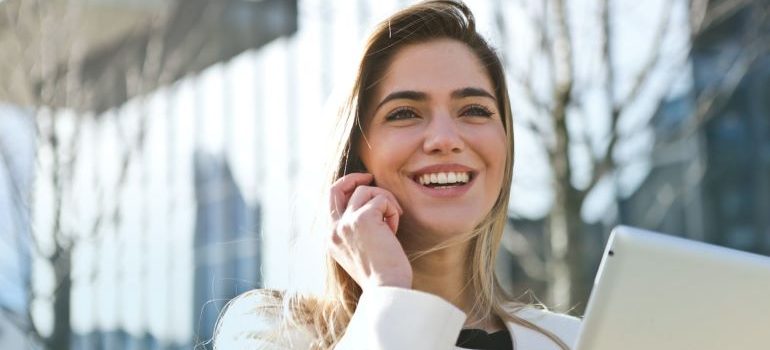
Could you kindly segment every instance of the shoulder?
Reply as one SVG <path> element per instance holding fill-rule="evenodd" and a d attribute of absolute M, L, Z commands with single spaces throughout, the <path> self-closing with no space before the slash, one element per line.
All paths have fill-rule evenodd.
<path fill-rule="evenodd" d="M 565 314 L 557 313 L 534 306 L 525 306 L 514 309 L 511 314 L 524 321 L 530 323 L 551 333 L 559 338 L 570 347 L 575 345 L 581 326 L 581 319 L 576 317 Z M 519 333 L 519 335 L 533 339 L 537 338 L 537 341 L 543 340 L 545 336 L 526 327 L 521 325 L 509 324 L 509 329 L 516 330 L 512 333 Z"/>
<path fill-rule="evenodd" d="M 217 323 L 214 339 L 214 349 L 262 349 L 269 350 L 306 348 L 310 340 L 310 335 L 299 327 L 288 327 L 284 315 L 284 296 L 282 292 L 272 290 L 256 289 L 244 293 L 231 300 L 223 310 Z"/>

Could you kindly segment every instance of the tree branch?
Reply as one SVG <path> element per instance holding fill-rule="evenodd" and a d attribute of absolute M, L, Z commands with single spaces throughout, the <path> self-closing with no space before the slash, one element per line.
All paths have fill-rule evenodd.
<path fill-rule="evenodd" d="M 657 203 L 649 206 L 649 208 L 643 216 L 643 227 L 660 227 L 666 215 L 673 206 L 677 199 L 682 197 L 688 191 L 693 190 L 696 186 L 702 182 L 706 172 L 706 167 L 700 166 L 697 170 L 693 177 L 688 178 L 683 184 L 683 186 L 672 186 L 669 184 L 662 186 L 656 191 L 655 199 Z"/>
<path fill-rule="evenodd" d="M 583 198 L 592 191 L 605 175 L 606 174 L 613 170 L 615 164 L 613 154 L 619 138 L 614 132 L 607 147 L 607 150 L 599 161 L 594 163 L 593 173 L 588 185 L 585 189 L 580 192 Z"/>
<path fill-rule="evenodd" d="M 538 114 L 549 115 L 550 111 L 548 105 L 537 96 L 532 85 L 532 78 L 530 73 L 527 73 L 525 77 L 515 79 L 523 89 L 528 101 L 532 104 Z M 549 133 L 545 129 L 545 127 L 541 125 L 534 120 L 529 119 L 521 123 L 536 134 L 540 140 L 542 140 L 547 149 L 552 148 L 548 146 Z M 527 71 L 532 71 L 531 66 Z"/>
<path fill-rule="evenodd" d="M 554 81 L 555 98 L 554 105 L 563 107 L 555 107 L 552 109 L 557 110 L 565 107 L 569 104 L 572 92 L 572 88 L 574 81 L 574 67 L 572 47 L 572 41 L 569 28 L 564 0 L 555 0 L 555 8 L 556 22 L 555 34 L 549 46 L 553 48 L 552 59 L 555 74 Z"/>
<path fill-rule="evenodd" d="M 616 130 L 617 121 L 620 114 L 615 107 L 615 71 L 611 57 L 612 53 L 610 13 L 610 7 L 609 0 L 602 0 L 600 3 L 600 14 L 601 30 L 600 32 L 601 52 L 605 76 L 605 93 L 609 104 L 610 122 L 610 141 L 602 157 L 598 160 L 594 160 L 592 175 L 586 188 L 580 191 L 580 195 L 583 199 L 587 196 L 603 177 L 605 173 L 611 169 L 613 160 L 612 153 L 616 143 L 617 143 Z"/>
<path fill-rule="evenodd" d="M 539 51 L 529 57 L 528 63 L 529 67 L 528 72 L 531 75 L 532 71 L 533 62 L 537 54 L 541 54 L 546 58 L 545 62 L 549 65 L 549 69 L 545 70 L 550 74 L 550 81 L 554 81 L 553 64 L 553 59 L 552 61 L 553 53 L 552 42 L 549 36 L 548 24 L 548 5 L 549 1 L 543 1 L 539 3 L 542 5 L 540 16 L 532 16 L 532 21 L 536 24 L 532 27 L 540 29 L 535 31 L 537 36 L 537 41 L 538 45 L 537 48 Z"/>
<path fill-rule="evenodd" d="M 696 110 L 694 115 L 679 132 L 671 136 L 679 137 L 688 137 L 695 132 L 703 125 L 716 116 L 718 112 L 724 108 L 736 91 L 742 81 L 746 76 L 750 70 L 758 60 L 770 53 L 770 44 L 762 34 L 762 30 L 760 28 L 764 22 L 768 20 L 767 13 L 763 13 L 760 17 L 755 20 L 756 28 L 748 35 L 752 40 L 744 44 L 744 47 L 750 48 L 749 52 L 745 52 L 737 56 L 725 73 L 723 79 L 705 88 L 702 93 L 697 96 L 696 103 Z"/>
<path fill-rule="evenodd" d="M 617 105 L 618 115 L 622 115 L 630 104 L 636 101 L 638 98 L 643 86 L 650 80 L 654 69 L 661 60 L 662 56 L 664 39 L 667 32 L 671 25 L 670 19 L 673 5 L 673 2 L 668 2 L 668 7 L 664 7 L 662 11 L 663 12 L 655 34 L 653 38 L 653 42 L 650 54 L 642 67 L 635 77 L 632 87 L 625 99 Z M 616 101 L 612 101 L 614 106 Z"/>
<path fill-rule="evenodd" d="M 738 12 L 756 2 L 755 0 L 739 0 L 719 1 L 697 0 L 691 0 L 691 11 L 696 11 L 695 16 L 696 22 L 692 23 L 693 38 L 736 14 Z M 716 5 L 710 8 L 709 4 Z"/>
<path fill-rule="evenodd" d="M 536 92 L 533 84 L 533 80 L 534 62 L 533 64 L 534 57 L 530 57 L 527 64 L 526 73 L 522 76 L 515 79 L 523 88 L 527 98 L 538 111 L 544 113 L 549 114 L 551 113 L 551 109 L 548 102 L 539 97 Z"/>
<path fill-rule="evenodd" d="M 602 34 L 602 55 L 604 62 L 606 78 L 606 93 L 610 102 L 610 139 L 602 156 L 594 161 L 592 177 L 582 195 L 587 195 L 615 165 L 614 156 L 614 151 L 621 135 L 617 128 L 620 118 L 629 106 L 638 99 L 642 89 L 651 78 L 655 67 L 657 67 L 662 57 L 662 48 L 665 36 L 671 23 L 670 17 L 671 11 L 671 4 L 661 10 L 663 12 L 652 42 L 650 54 L 636 76 L 628 94 L 622 102 L 615 102 L 615 76 L 613 63 L 611 59 L 611 30 L 609 10 L 609 0 L 603 0 L 601 8 Z"/>
<path fill-rule="evenodd" d="M 552 168 L 557 182 L 564 186 L 571 187 L 571 164 L 569 151 L 570 137 L 566 120 L 568 107 L 571 102 L 574 78 L 573 73 L 573 60 L 572 45 L 566 15 L 564 0 L 555 0 L 556 27 L 553 42 L 553 54 L 552 59 L 554 66 L 554 75 L 553 106 L 551 114 L 554 125 L 555 146 L 549 154 Z"/>
<path fill-rule="evenodd" d="M 692 33 L 697 33 L 701 32 L 701 29 L 706 18 L 708 8 L 708 4 L 709 0 L 690 0 L 689 8 L 690 26 Z M 691 38 L 692 40 L 695 36 L 691 34 Z"/>

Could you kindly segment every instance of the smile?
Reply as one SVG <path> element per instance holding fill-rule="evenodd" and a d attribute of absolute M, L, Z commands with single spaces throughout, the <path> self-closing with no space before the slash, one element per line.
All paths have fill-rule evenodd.
<path fill-rule="evenodd" d="M 471 172 L 436 172 L 434 173 L 426 173 L 416 176 L 416 181 L 424 186 L 435 187 L 442 187 L 462 185 L 468 183 L 472 175 Z"/>
<path fill-rule="evenodd" d="M 434 164 L 412 172 L 411 177 L 413 181 L 421 190 L 421 192 L 433 197 L 449 198 L 461 196 L 469 190 L 477 175 L 477 171 L 470 167 L 459 164 Z"/>

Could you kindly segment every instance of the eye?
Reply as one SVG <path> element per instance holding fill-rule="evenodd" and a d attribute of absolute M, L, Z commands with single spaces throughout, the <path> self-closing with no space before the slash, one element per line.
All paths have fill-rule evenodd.
<path fill-rule="evenodd" d="M 414 110 L 406 107 L 401 107 L 388 114 L 386 117 L 386 121 L 393 121 L 413 119 L 418 117 Z"/>
<path fill-rule="evenodd" d="M 462 111 L 461 116 L 474 117 L 483 117 L 488 118 L 495 114 L 487 108 L 483 106 L 479 105 L 470 105 Z"/>

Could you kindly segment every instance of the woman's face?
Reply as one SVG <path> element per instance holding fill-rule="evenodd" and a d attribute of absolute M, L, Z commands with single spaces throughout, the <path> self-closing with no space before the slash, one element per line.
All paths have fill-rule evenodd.
<path fill-rule="evenodd" d="M 491 81 L 478 58 L 465 44 L 455 40 L 443 39 L 403 47 L 396 54 L 372 97 L 364 125 L 364 138 L 358 146 L 364 165 L 374 176 L 376 185 L 393 193 L 404 210 L 399 231 L 419 233 L 454 234 L 470 232 L 489 213 L 500 193 L 502 186 L 507 148 L 505 131 Z"/>

